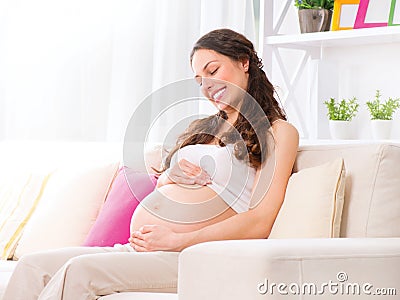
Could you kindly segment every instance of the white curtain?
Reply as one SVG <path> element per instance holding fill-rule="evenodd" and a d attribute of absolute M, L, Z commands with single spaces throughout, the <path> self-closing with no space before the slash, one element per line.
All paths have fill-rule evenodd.
<path fill-rule="evenodd" d="M 121 141 L 128 122 L 136 106 L 151 92 L 169 83 L 193 76 L 189 63 L 189 54 L 192 46 L 199 37 L 210 30 L 223 27 L 228 27 L 243 33 L 254 41 L 255 33 L 252 0 L 135 0 L 0 0 L 0 139 L 78 140 L 91 141 Z"/>

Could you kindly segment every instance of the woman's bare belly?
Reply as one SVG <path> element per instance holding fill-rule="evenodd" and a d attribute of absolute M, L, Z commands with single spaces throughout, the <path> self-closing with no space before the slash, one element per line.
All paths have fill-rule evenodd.
<path fill-rule="evenodd" d="M 164 225 L 176 232 L 184 232 L 196 230 L 221 221 L 230 217 L 237 213 L 231 208 L 210 188 L 206 186 L 192 186 L 173 184 L 168 184 L 157 189 L 146 197 L 137 207 L 131 219 L 131 232 L 137 230 L 144 225 Z"/>

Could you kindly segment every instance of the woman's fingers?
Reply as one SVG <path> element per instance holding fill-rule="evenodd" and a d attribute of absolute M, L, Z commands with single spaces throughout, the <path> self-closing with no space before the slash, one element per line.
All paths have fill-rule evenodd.
<path fill-rule="evenodd" d="M 184 173 L 184 172 L 171 169 L 167 174 L 168 178 L 173 182 L 175 183 L 188 184 L 194 184 L 195 182 L 195 180 L 193 176 L 189 176 Z"/>
<path fill-rule="evenodd" d="M 194 164 L 184 159 L 183 159 L 178 163 L 182 163 L 182 169 L 187 175 L 195 177 L 199 179 L 199 180 L 206 181 L 206 182 L 210 180 L 210 177 L 208 173 L 203 169 L 201 167 Z"/>
<path fill-rule="evenodd" d="M 138 252 L 146 252 L 147 250 L 146 245 L 144 241 L 136 238 L 131 238 L 129 242 L 133 249 Z"/>
<path fill-rule="evenodd" d="M 160 225 L 155 225 L 149 224 L 151 225 L 144 225 L 140 227 L 138 231 L 137 231 L 134 233 L 138 235 L 136 237 L 144 238 L 144 234 L 154 231 Z"/>
<path fill-rule="evenodd" d="M 210 175 L 200 167 L 184 159 L 183 159 L 166 171 L 169 178 L 172 182 L 179 184 L 194 184 L 205 185 L 211 183 Z"/>
<path fill-rule="evenodd" d="M 178 163 L 182 171 L 189 175 L 190 176 L 197 176 L 201 173 L 202 169 L 198 166 L 189 162 L 188 160 L 183 159 L 178 162 Z"/>
<path fill-rule="evenodd" d="M 147 249 L 143 247 L 133 244 L 131 244 L 132 248 L 137 252 L 147 252 Z"/>

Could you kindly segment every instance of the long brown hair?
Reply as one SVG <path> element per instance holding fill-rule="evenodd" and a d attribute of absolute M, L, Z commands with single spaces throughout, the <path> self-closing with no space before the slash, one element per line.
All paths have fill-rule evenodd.
<path fill-rule="evenodd" d="M 274 88 L 268 79 L 265 73 L 262 69 L 263 66 L 262 61 L 258 56 L 251 41 L 241 34 L 229 29 L 218 29 L 210 32 L 200 38 L 195 44 L 190 55 L 190 63 L 196 51 L 200 49 L 206 49 L 215 51 L 230 58 L 235 61 L 249 60 L 247 94 L 245 97 L 237 119 L 233 125 L 232 129 L 223 134 L 219 141 L 220 147 L 230 143 L 235 145 L 235 156 L 240 160 L 247 160 L 252 167 L 258 168 L 264 162 L 266 155 L 267 131 L 273 121 L 280 119 L 286 120 L 286 114 L 274 97 Z M 176 144 L 171 150 L 166 158 L 164 165 L 164 170 L 169 168 L 173 154 L 180 148 L 190 145 L 211 143 L 215 139 L 220 128 L 227 118 L 227 114 L 223 111 L 219 111 L 217 114 L 204 118 L 196 120 L 191 123 L 184 133 L 179 136 Z M 264 134 L 256 134 L 256 131 L 266 133 Z M 256 101 L 249 99 L 253 97 Z"/>

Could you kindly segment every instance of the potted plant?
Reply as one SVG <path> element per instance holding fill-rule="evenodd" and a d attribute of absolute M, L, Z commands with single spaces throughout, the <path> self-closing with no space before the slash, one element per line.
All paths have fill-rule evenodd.
<path fill-rule="evenodd" d="M 369 110 L 371 118 L 372 135 L 374 139 L 389 139 L 391 134 L 393 115 L 396 110 L 400 107 L 400 99 L 394 99 L 390 98 L 384 102 L 381 102 L 381 97 L 380 90 L 376 90 L 375 100 L 366 102 L 366 104 Z"/>
<path fill-rule="evenodd" d="M 328 110 L 329 125 L 331 137 L 335 139 L 350 139 L 354 138 L 354 129 L 351 123 L 351 121 L 355 116 L 358 110 L 359 105 L 357 102 L 357 97 L 352 98 L 347 100 L 343 99 L 339 102 L 336 102 L 335 98 L 330 98 L 330 100 L 324 102 Z"/>
<path fill-rule="evenodd" d="M 334 0 L 295 0 L 295 6 L 299 9 L 298 13 L 301 33 L 303 33 L 329 31 L 331 23 Z"/>

